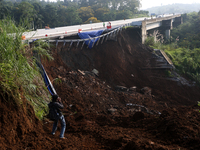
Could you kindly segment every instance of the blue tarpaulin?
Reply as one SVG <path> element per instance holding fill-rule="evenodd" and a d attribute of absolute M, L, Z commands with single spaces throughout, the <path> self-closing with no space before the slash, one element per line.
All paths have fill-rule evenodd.
<path fill-rule="evenodd" d="M 52 95 L 57 94 L 49 78 L 48 77 L 48 76 L 42 64 L 38 62 L 36 62 L 36 63 L 40 69 L 40 72 L 43 78 L 48 90 L 49 90 L 50 94 Z"/>
<path fill-rule="evenodd" d="M 85 39 L 97 37 L 97 36 L 101 35 L 104 30 L 94 30 L 96 31 L 92 31 L 79 33 L 78 34 L 81 39 Z M 93 43 L 97 42 L 98 38 L 97 39 L 93 40 L 95 39 L 91 39 L 90 44 L 88 39 L 85 43 L 88 45 L 89 43 L 89 46 L 88 46 L 91 50 Z"/>
<path fill-rule="evenodd" d="M 46 84 L 48 89 L 51 94 L 52 95 L 57 94 L 52 84 L 51 83 L 51 82 L 47 75 L 46 71 L 45 71 L 43 66 L 41 64 L 43 72 L 43 76 L 45 83 Z"/>
<path fill-rule="evenodd" d="M 33 51 L 33 54 L 36 59 L 36 63 L 39 68 L 39 70 L 41 74 L 48 89 L 51 94 L 52 95 L 57 94 L 48 76 L 42 64 L 41 63 L 40 57 L 38 55 L 37 51 Z"/>

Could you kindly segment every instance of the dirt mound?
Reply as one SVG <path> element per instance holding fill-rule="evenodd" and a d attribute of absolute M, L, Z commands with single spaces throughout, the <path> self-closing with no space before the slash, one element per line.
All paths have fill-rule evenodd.
<path fill-rule="evenodd" d="M 138 31 L 132 28 L 128 28 L 118 35 L 117 41 L 109 41 L 92 49 L 87 49 L 86 45 L 81 51 L 80 47 L 76 48 L 76 44 L 69 50 L 67 46 L 63 47 L 63 44 L 59 44 L 57 48 L 52 50 L 55 59 L 51 62 L 42 62 L 50 79 L 53 83 L 58 95 L 62 98 L 65 108 L 63 112 L 67 123 L 67 127 L 65 135 L 68 140 L 59 140 L 60 124 L 55 136 L 50 135 L 53 122 L 44 119 L 42 123 L 35 118 L 33 110 L 29 105 L 20 111 L 2 100 L 0 107 L 1 112 L 0 123 L 1 130 L 0 135 L 1 140 L 0 145 L 2 149 L 72 149 L 76 150 L 85 149 L 89 150 L 98 149 L 112 150 L 116 149 L 123 150 L 136 150 L 143 149 L 150 150 L 193 149 L 198 150 L 200 141 L 200 117 L 196 103 L 199 99 L 200 95 L 198 87 L 189 87 L 181 85 L 176 82 L 165 79 L 166 75 L 164 70 L 154 70 L 146 69 L 156 64 L 152 58 L 152 50 L 141 45 L 139 41 Z M 92 72 L 93 68 L 99 71 L 98 75 Z M 58 78 L 62 82 L 56 82 Z M 28 102 L 24 101 L 24 107 Z M 11 134 L 13 131 L 15 135 Z"/>

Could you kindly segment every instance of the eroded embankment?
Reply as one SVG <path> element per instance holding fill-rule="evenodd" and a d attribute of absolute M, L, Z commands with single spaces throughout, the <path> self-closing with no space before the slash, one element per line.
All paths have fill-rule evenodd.
<path fill-rule="evenodd" d="M 198 87 L 189 87 L 180 85 L 176 82 L 164 79 L 166 76 L 164 70 L 149 70 L 141 68 L 154 66 L 156 64 L 152 59 L 151 50 L 145 47 L 138 42 L 139 38 L 136 30 L 129 28 L 118 35 L 117 41 L 109 41 L 92 49 L 83 48 L 83 49 L 72 47 L 68 52 L 67 47 L 63 48 L 63 44 L 58 45 L 58 49 L 52 49 L 53 55 L 55 59 L 51 62 L 43 62 L 51 81 L 58 77 L 62 82 L 57 83 L 53 82 L 54 86 L 57 92 L 62 99 L 65 107 L 64 114 L 67 121 L 67 127 L 65 135 L 68 140 L 59 140 L 60 124 L 55 136 L 50 135 L 52 123 L 45 119 L 42 124 L 32 115 L 19 110 L 11 111 L 13 107 L 6 105 L 2 98 L 2 110 L 7 112 L 1 114 L 1 129 L 5 131 L 0 133 L 2 149 L 66 149 L 104 149 L 108 150 L 121 149 L 121 150 L 138 149 L 166 150 L 169 149 L 199 149 L 200 135 L 199 137 L 200 127 L 200 118 L 197 105 L 195 105 L 200 96 Z M 115 85 L 130 87 L 137 86 L 136 91 L 115 91 Z M 82 71 L 90 71 L 96 68 L 99 72 L 99 78 L 90 72 L 81 73 L 78 69 Z M 15 137 L 15 145 L 6 141 L 13 136 L 11 132 L 17 133 Z M 142 87 L 149 87 L 147 92 L 139 92 Z M 17 125 L 22 126 L 25 132 L 20 136 L 21 129 Z M 25 122 L 21 118 L 29 118 Z M 11 117 L 5 117 L 8 112 Z M 12 130 L 11 126 L 16 127 Z M 6 125 L 10 122 L 10 126 Z M 28 125 L 31 121 L 31 126 Z"/>

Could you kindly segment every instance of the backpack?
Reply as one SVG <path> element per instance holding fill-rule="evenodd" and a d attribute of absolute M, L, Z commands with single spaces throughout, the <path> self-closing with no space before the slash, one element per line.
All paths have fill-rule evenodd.
<path fill-rule="evenodd" d="M 59 118 L 59 113 L 56 111 L 58 110 L 53 107 L 50 107 L 49 110 L 48 118 L 53 121 L 60 119 Z"/>

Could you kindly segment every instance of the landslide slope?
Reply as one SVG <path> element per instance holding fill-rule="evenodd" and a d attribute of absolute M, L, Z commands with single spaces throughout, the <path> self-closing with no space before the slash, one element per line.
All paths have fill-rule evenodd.
<path fill-rule="evenodd" d="M 116 149 L 123 150 L 133 150 L 146 149 L 151 150 L 186 149 L 200 149 L 199 145 L 200 141 L 200 117 L 196 103 L 199 99 L 200 95 L 198 87 L 188 87 L 176 82 L 166 79 L 165 71 L 161 70 L 157 70 L 143 69 L 154 66 L 156 62 L 152 58 L 152 50 L 140 44 L 138 31 L 132 28 L 128 28 L 119 34 L 116 41 L 109 40 L 103 44 L 90 49 L 85 46 L 82 50 L 75 45 L 69 50 L 67 46 L 63 48 L 63 44 L 59 44 L 57 48 L 52 48 L 54 59 L 52 62 L 43 61 L 44 66 L 59 96 L 62 98 L 65 108 L 63 112 L 67 123 L 67 128 L 65 134 L 67 140 L 59 140 L 60 124 L 55 136 L 50 135 L 51 129 L 53 123 L 45 119 L 41 122 L 36 118 L 30 105 L 24 99 L 23 107 L 29 109 L 18 109 L 12 105 L 8 105 L 1 97 L 1 109 L 0 124 L 1 130 L 0 135 L 1 141 L 0 145 L 2 149 L 71 149 L 78 150 L 99 149 L 112 150 Z M 136 91 L 124 91 L 114 90 L 117 85 L 129 87 L 136 86 Z M 144 87 L 149 87 L 150 92 L 147 95 L 139 90 Z M 98 77 L 91 73 L 92 69 L 96 69 L 100 72 Z M 82 73 L 87 70 L 86 74 Z"/>

